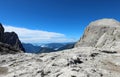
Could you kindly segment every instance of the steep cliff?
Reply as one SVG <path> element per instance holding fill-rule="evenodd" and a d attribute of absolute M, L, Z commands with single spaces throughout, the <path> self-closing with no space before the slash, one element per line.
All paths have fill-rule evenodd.
<path fill-rule="evenodd" d="M 15 50 L 15 51 L 18 50 L 22 50 L 19 52 L 24 51 L 25 51 L 22 45 L 20 39 L 19 41 L 18 35 L 14 32 L 4 32 L 4 28 L 0 22 L 0 44 L 1 42 L 0 46 L 1 50 L 0 52 L 2 52 L 3 54 L 3 52 L 7 53 L 7 52 L 3 50 L 5 49 L 6 51 L 6 47 L 9 54 L 10 53 L 9 50 L 9 48 Z M 10 46 L 8 48 L 5 46 Z M 5 47 L 5 48 L 4 49 L 4 47 Z M 11 50 L 10 49 L 10 51 L 11 51 Z"/>
<path fill-rule="evenodd" d="M 0 42 L 4 41 L 3 40 L 4 34 L 4 29 L 1 23 L 0 24 Z"/>
<path fill-rule="evenodd" d="M 23 51 L 24 51 L 24 49 L 22 45 L 20 39 L 19 41 L 18 35 L 14 32 L 6 32 L 5 31 L 4 35 L 3 39 L 4 37 L 3 43 L 5 43 L 10 45 L 17 49 L 19 49 Z"/>

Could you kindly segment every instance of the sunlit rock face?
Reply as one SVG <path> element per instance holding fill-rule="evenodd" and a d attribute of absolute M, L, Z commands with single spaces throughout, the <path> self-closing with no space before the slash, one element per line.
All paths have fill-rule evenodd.
<path fill-rule="evenodd" d="M 120 25 L 119 21 L 117 21 L 113 19 L 101 19 L 90 23 L 85 30 L 85 31 L 81 39 L 76 43 L 75 47 L 100 47 L 109 48 L 107 47 L 112 48 L 119 48 L 120 44 Z"/>

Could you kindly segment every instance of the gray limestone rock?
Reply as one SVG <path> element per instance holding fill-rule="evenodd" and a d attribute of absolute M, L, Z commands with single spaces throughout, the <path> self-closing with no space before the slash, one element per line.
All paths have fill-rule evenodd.
<path fill-rule="evenodd" d="M 119 63 L 120 58 L 120 54 L 119 52 L 113 53 L 109 53 L 114 50 L 108 49 L 106 51 L 106 49 L 90 47 L 78 47 L 80 48 L 75 48 L 67 50 L 57 52 L 45 53 L 39 54 L 21 53 L 17 54 L 1 55 L 0 58 L 0 77 L 119 77 L 120 75 L 120 61 Z"/>
<path fill-rule="evenodd" d="M 75 47 L 102 47 L 106 48 L 110 47 L 108 48 L 113 48 L 119 46 L 120 46 L 120 24 L 119 22 L 113 19 L 101 19 L 90 23 L 86 29 L 83 35 L 80 40 L 76 43 Z"/>

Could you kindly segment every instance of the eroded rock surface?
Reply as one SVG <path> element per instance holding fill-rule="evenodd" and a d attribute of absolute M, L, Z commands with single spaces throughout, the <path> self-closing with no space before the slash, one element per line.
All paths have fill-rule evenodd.
<path fill-rule="evenodd" d="M 120 53 L 105 53 L 101 51 L 105 51 L 105 49 L 102 49 L 90 47 L 78 47 L 80 48 L 76 48 L 62 51 L 58 52 L 47 53 L 37 54 L 23 53 L 12 55 L 14 54 L 6 55 L 1 55 L 0 57 L 0 73 L 0 77 L 119 77 L 120 75 L 120 61 L 119 63 L 120 57 Z M 109 49 L 106 51 L 114 51 Z M 3 73 L 1 73 L 1 72 L 5 72 Z"/>
<path fill-rule="evenodd" d="M 113 48 L 120 49 L 120 22 L 113 19 L 101 19 L 90 23 L 86 29 L 82 37 L 77 43 L 75 46 L 76 47 L 97 47 L 102 48 L 100 47 L 105 48 Z"/>

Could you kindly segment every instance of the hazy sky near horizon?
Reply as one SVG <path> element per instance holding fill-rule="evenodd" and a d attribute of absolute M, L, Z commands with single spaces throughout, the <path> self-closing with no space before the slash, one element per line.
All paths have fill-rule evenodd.
<path fill-rule="evenodd" d="M 84 30 L 87 25 L 92 21 L 103 18 L 113 18 L 118 20 L 119 22 L 120 20 L 120 0 L 0 0 L 0 21 L 3 25 L 4 24 L 6 31 L 14 31 L 19 35 L 20 39 L 22 42 L 31 43 L 50 42 L 66 42 L 77 41 L 83 33 Z"/>

